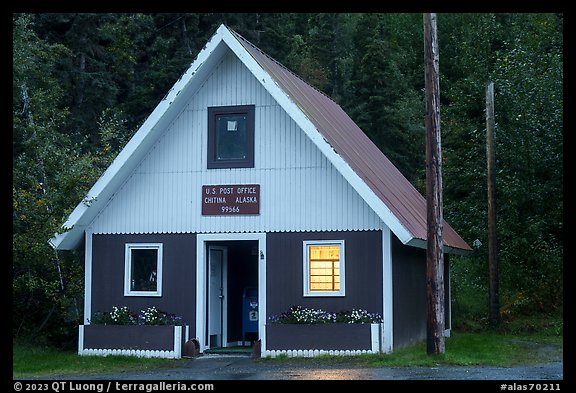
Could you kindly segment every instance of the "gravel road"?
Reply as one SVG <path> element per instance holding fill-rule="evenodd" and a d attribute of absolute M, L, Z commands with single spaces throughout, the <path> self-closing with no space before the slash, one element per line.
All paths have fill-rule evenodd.
<path fill-rule="evenodd" d="M 243 355 L 205 355 L 197 358 L 185 360 L 180 367 L 142 372 L 127 372 L 85 376 L 57 376 L 48 379 L 117 380 L 201 380 L 205 381 L 218 380 L 517 380 L 563 380 L 563 363 L 561 359 L 541 364 L 516 367 L 462 366 L 412 367 L 381 367 L 373 368 L 361 367 L 352 361 L 334 364 L 322 361 L 306 360 L 289 360 L 275 361 L 257 360 Z"/>

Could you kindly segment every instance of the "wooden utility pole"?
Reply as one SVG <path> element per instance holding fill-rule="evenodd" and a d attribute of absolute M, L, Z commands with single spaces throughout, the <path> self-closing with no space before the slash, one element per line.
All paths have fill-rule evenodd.
<path fill-rule="evenodd" d="M 486 138 L 487 166 L 487 183 L 488 217 L 488 253 L 489 275 L 489 301 L 490 323 L 497 326 L 501 319 L 500 311 L 499 288 L 496 227 L 496 170 L 495 147 L 495 131 L 494 108 L 494 87 L 493 82 L 488 81 L 486 87 Z"/>
<path fill-rule="evenodd" d="M 444 293 L 443 224 L 442 199 L 441 144 L 440 121 L 439 59 L 436 22 L 436 14 L 427 12 L 424 16 L 424 49 L 426 104 L 426 166 L 427 220 L 427 263 L 426 267 L 427 301 L 427 354 L 439 354 L 445 352 L 444 331 L 445 324 Z"/>

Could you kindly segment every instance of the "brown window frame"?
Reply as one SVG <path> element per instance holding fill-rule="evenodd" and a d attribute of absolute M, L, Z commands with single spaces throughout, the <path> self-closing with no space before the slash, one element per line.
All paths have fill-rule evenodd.
<path fill-rule="evenodd" d="M 230 106 L 208 107 L 208 142 L 207 169 L 236 168 L 254 168 L 254 134 L 255 124 L 254 120 L 255 114 L 255 105 L 242 105 L 238 106 Z M 242 159 L 217 159 L 216 153 L 217 143 L 216 118 L 222 115 L 246 115 L 246 158 Z"/>

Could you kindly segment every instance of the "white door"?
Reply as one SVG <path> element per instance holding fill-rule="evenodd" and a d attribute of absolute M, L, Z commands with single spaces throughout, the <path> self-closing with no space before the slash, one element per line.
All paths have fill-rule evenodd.
<path fill-rule="evenodd" d="M 208 246 L 208 303 L 207 307 L 208 313 L 208 327 L 207 348 L 212 348 L 225 346 L 226 340 L 226 297 L 227 293 L 226 286 L 227 248 L 219 246 Z"/>

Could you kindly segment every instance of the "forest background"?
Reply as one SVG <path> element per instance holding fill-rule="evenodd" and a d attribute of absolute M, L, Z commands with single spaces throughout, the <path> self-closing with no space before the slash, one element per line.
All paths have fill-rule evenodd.
<path fill-rule="evenodd" d="M 55 252 L 47 242 L 191 62 L 219 25 L 223 22 L 337 102 L 424 196 L 425 192 L 425 154 L 423 30 L 422 14 L 332 13 L 264 13 L 144 14 L 140 13 L 74 14 L 13 14 L 13 177 L 12 188 L 13 262 L 13 338 L 39 340 L 63 347 L 75 346 L 77 325 L 82 323 L 84 274 L 83 251 Z M 526 316 L 563 316 L 563 14 L 478 14 L 438 14 L 444 217 L 475 250 L 469 256 L 451 257 L 454 329 L 468 330 L 488 327 L 488 291 L 485 84 L 491 79 L 495 86 L 497 223 L 499 253 L 501 310 L 504 323 Z"/>

